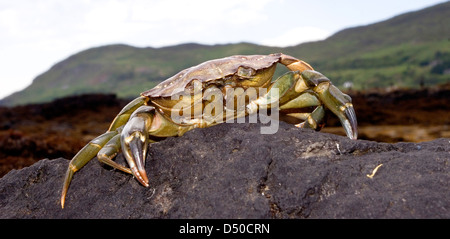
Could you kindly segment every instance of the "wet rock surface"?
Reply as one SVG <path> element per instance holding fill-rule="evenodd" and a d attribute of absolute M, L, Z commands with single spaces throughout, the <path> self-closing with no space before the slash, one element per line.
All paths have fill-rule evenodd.
<path fill-rule="evenodd" d="M 69 189 L 65 208 L 61 209 L 60 196 L 63 179 L 69 160 L 61 158 L 41 161 L 20 170 L 13 170 L 0 179 L 0 218 L 450 218 L 449 181 L 450 139 L 444 138 L 422 143 L 402 143 L 392 144 L 361 140 L 354 141 L 342 136 L 311 131 L 280 122 L 278 133 L 271 135 L 260 135 L 261 124 L 224 124 L 205 129 L 197 129 L 186 133 L 183 137 L 171 138 L 151 145 L 146 163 L 146 168 L 150 181 L 150 187 L 144 188 L 131 176 L 101 164 L 95 158 L 75 175 Z M 119 155 L 116 161 L 124 163 L 123 157 Z"/>

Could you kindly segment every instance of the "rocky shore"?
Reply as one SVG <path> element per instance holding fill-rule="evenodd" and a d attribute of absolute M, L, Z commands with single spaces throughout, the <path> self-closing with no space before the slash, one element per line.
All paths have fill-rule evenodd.
<path fill-rule="evenodd" d="M 63 179 L 69 160 L 62 158 L 41 160 L 29 167 L 18 170 L 13 170 L 0 179 L 0 218 L 450 218 L 449 181 L 450 139 L 444 138 L 422 143 L 381 143 L 363 140 L 351 140 L 346 137 L 304 129 L 298 129 L 280 121 L 280 130 L 274 135 L 260 135 L 260 124 L 224 124 L 205 129 L 197 129 L 186 133 L 183 137 L 171 138 L 151 145 L 146 163 L 146 168 L 150 181 L 150 188 L 143 187 L 131 176 L 100 164 L 95 158 L 75 175 L 69 190 L 65 208 L 61 209 L 59 201 Z M 123 163 L 123 156 L 118 156 L 117 161 Z"/>

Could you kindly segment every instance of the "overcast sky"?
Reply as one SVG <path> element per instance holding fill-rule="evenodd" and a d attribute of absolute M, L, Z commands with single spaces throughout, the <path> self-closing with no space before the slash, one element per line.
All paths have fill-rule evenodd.
<path fill-rule="evenodd" d="M 379 0 L 375 1 L 347 0 L 227 0 L 220 1 L 204 0 L 74 0 L 67 1 L 55 0 L 0 0 L 0 99 L 29 85 L 36 76 L 48 70 L 51 66 L 73 54 L 92 47 L 118 43 L 122 43 L 140 47 L 158 47 L 190 42 L 209 44 L 235 43 L 243 41 L 273 46 L 287 46 L 309 41 L 321 40 L 344 28 L 369 24 L 384 20 L 399 14 L 428 7 L 446 1 L 440 0 Z"/>

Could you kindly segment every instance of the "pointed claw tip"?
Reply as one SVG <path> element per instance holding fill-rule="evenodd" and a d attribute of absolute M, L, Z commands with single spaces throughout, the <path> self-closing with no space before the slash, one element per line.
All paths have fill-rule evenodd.
<path fill-rule="evenodd" d="M 74 172 L 78 169 L 71 164 L 69 164 L 69 166 L 66 172 L 65 178 L 61 194 L 61 207 L 64 208 L 65 200 L 69 186 L 73 176 Z"/>
<path fill-rule="evenodd" d="M 143 186 L 148 187 L 149 187 L 149 181 L 146 173 L 145 170 L 139 170 L 139 173 L 142 181 L 140 181 Z"/>
<path fill-rule="evenodd" d="M 139 183 L 146 187 L 149 187 L 149 181 L 146 173 L 144 169 L 139 169 L 139 171 L 136 167 L 132 167 L 134 168 L 131 168 L 133 175 L 135 176 Z"/>
<path fill-rule="evenodd" d="M 64 208 L 64 207 L 66 195 L 67 190 L 64 188 L 62 193 L 60 201 L 61 205 L 61 208 L 65 209 Z"/>
<path fill-rule="evenodd" d="M 345 121 L 343 125 L 345 130 L 348 137 L 353 140 L 357 140 L 358 133 L 357 124 L 357 120 L 355 112 L 353 107 L 351 105 L 344 110 L 344 113 L 346 117 Z"/>
<path fill-rule="evenodd" d="M 62 193 L 60 201 L 61 207 L 63 210 L 64 208 L 66 196 L 66 192 L 63 192 L 63 195 Z"/>

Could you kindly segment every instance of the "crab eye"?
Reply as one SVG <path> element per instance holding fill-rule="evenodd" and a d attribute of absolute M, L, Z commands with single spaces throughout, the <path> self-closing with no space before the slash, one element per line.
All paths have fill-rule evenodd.
<path fill-rule="evenodd" d="M 255 70 L 251 68 L 247 68 L 240 66 L 237 71 L 237 75 L 241 76 L 242 77 L 248 78 L 254 75 L 255 75 Z"/>

